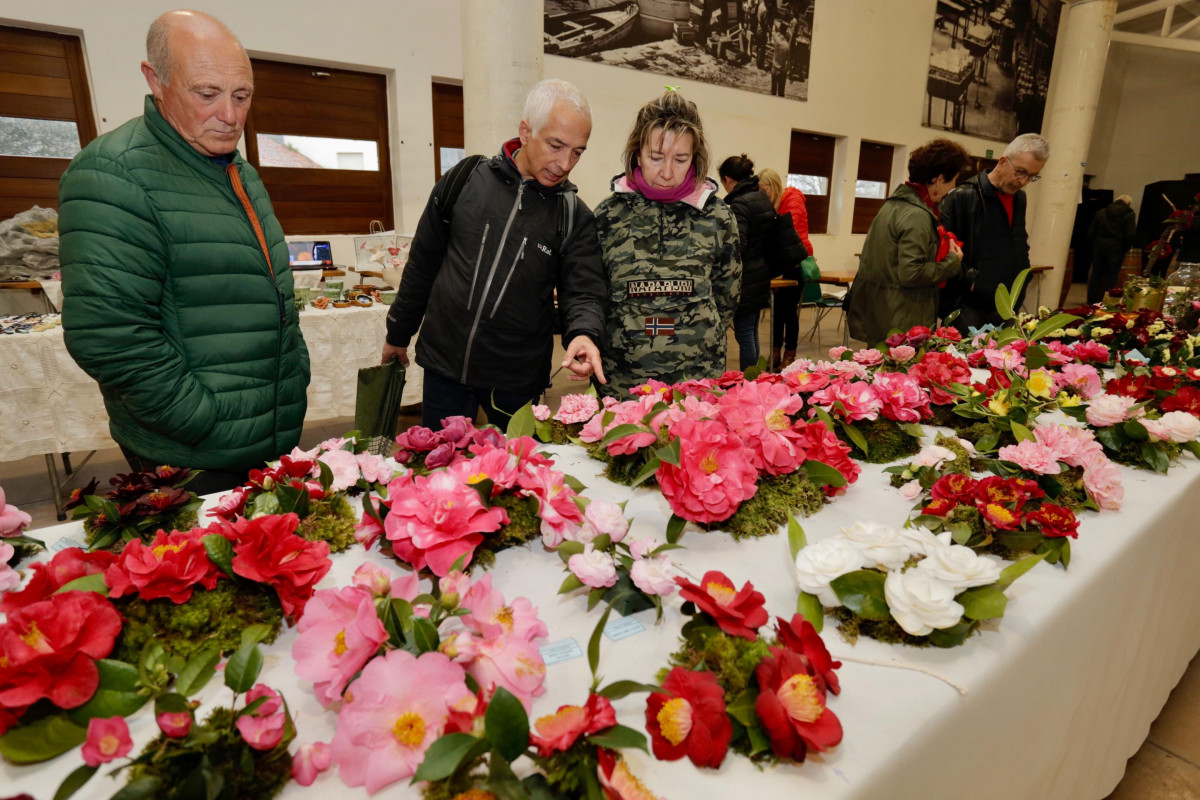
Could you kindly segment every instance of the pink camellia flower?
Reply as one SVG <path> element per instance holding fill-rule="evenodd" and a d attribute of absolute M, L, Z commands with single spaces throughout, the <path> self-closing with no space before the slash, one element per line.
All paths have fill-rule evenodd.
<path fill-rule="evenodd" d="M 680 467 L 664 462 L 658 469 L 656 475 L 659 485 L 673 512 L 683 518 L 695 522 L 718 522 L 729 518 L 743 502 L 757 492 L 757 471 L 753 465 L 753 454 L 746 445 L 721 422 L 713 420 L 687 420 L 677 425 L 674 431 L 680 440 Z"/>
<path fill-rule="evenodd" d="M 907 482 L 898 488 L 902 497 L 909 501 L 914 501 L 922 494 L 922 488 L 919 480 L 914 479 Z"/>
<path fill-rule="evenodd" d="M 7 564 L 13 557 L 15 553 L 13 546 L 5 542 L 0 542 L 0 593 L 8 592 L 21 586 L 21 575 L 11 567 Z"/>
<path fill-rule="evenodd" d="M 1020 372 L 1024 367 L 1024 357 L 1014 349 L 1008 346 L 996 349 L 988 349 L 983 352 L 983 359 L 990 367 Z"/>
<path fill-rule="evenodd" d="M 1111 359 L 1111 355 L 1108 347 L 1098 342 L 1080 342 L 1074 346 L 1073 350 L 1075 358 L 1081 362 L 1087 363 L 1092 362 L 1104 364 L 1108 363 Z"/>
<path fill-rule="evenodd" d="M 830 376 L 826 373 L 797 369 L 793 370 L 786 370 L 782 373 L 788 386 L 803 393 L 814 392 L 827 386 L 830 381 Z"/>
<path fill-rule="evenodd" d="M 566 533 L 581 524 L 584 517 L 574 499 L 577 495 L 565 482 L 564 474 L 548 466 L 534 466 L 530 464 L 521 474 L 518 480 L 520 488 L 539 501 L 540 528 L 543 544 L 551 549 L 561 543 Z"/>
<path fill-rule="evenodd" d="M 887 372 L 880 372 L 875 375 L 871 385 L 881 405 L 880 411 L 886 419 L 904 423 L 916 423 L 931 416 L 929 395 L 920 386 L 916 379 L 903 373 Z"/>
<path fill-rule="evenodd" d="M 604 551 L 597 551 L 591 543 L 585 545 L 584 551 L 570 556 L 567 566 L 570 570 L 584 585 L 594 588 L 605 588 L 613 586 L 616 582 L 618 577 L 613 557 Z"/>
<path fill-rule="evenodd" d="M 1097 370 L 1094 366 L 1081 364 L 1070 363 L 1063 365 L 1056 381 L 1056 391 L 1067 387 L 1073 390 L 1085 399 L 1091 399 L 1103 391 L 1102 381 Z"/>
<path fill-rule="evenodd" d="M 464 459 L 455 463 L 449 467 L 449 471 L 456 475 L 460 481 L 473 486 L 485 480 L 491 480 L 493 485 L 490 497 L 495 497 L 517 485 L 520 476 L 519 461 L 518 457 L 510 452 L 503 446 L 498 448 L 474 445 L 472 447 L 476 454 L 474 458 Z"/>
<path fill-rule="evenodd" d="M 243 487 L 237 487 L 219 498 L 215 508 L 207 512 L 206 516 L 231 520 L 242 513 L 249 496 L 249 491 Z"/>
<path fill-rule="evenodd" d="M 375 597 L 388 597 L 391 591 L 391 575 L 387 570 L 371 562 L 364 562 L 357 567 L 352 577 L 353 585 L 365 589 Z"/>
<path fill-rule="evenodd" d="M 1178 443 L 1185 443 L 1193 441 L 1200 437 L 1200 419 L 1188 412 L 1182 411 L 1170 411 L 1162 415 L 1158 422 L 1163 433 L 1172 441 Z"/>
<path fill-rule="evenodd" d="M 1129 396 L 1102 394 L 1092 399 L 1087 408 L 1086 415 L 1088 423 L 1096 427 L 1110 427 L 1126 420 L 1131 414 L 1131 407 L 1137 402 L 1135 398 Z"/>
<path fill-rule="evenodd" d="M 590 694 L 584 706 L 562 705 L 555 713 L 538 718 L 534 724 L 531 734 L 531 744 L 536 747 L 541 758 L 551 758 L 555 753 L 568 751 L 579 738 L 611 728 L 617 724 L 615 712 L 608 698 L 595 694 Z"/>
<path fill-rule="evenodd" d="M 477 492 L 448 472 L 435 472 L 425 476 L 418 476 L 391 499 L 391 508 L 383 526 L 397 556 L 419 570 L 427 566 L 437 575 L 444 576 L 457 559 L 466 555 L 466 564 L 483 539 L 483 533 L 495 531 L 508 522 L 507 513 L 501 508 L 485 508 Z"/>
<path fill-rule="evenodd" d="M 441 433 L 445 441 L 452 444 L 459 449 L 465 449 L 472 440 L 476 429 L 472 419 L 465 416 L 451 416 L 443 419 Z"/>
<path fill-rule="evenodd" d="M 512 635 L 528 641 L 548 636 L 548 627 L 537 617 L 537 610 L 527 598 L 519 597 L 510 604 L 506 603 L 503 595 L 492 587 L 491 575 L 486 575 L 464 591 L 459 589 L 460 600 L 459 605 L 470 612 L 460 618 L 466 628 L 479 636 L 486 638 L 502 635 Z M 448 590 L 444 581 L 442 587 L 443 593 Z"/>
<path fill-rule="evenodd" d="M 648 538 L 634 541 L 629 545 L 631 554 L 635 561 L 650 557 L 651 553 L 660 545 L 656 540 Z"/>
<path fill-rule="evenodd" d="M 251 713 L 239 716 L 235 724 L 247 745 L 254 749 L 262 751 L 270 750 L 279 745 L 283 738 L 286 722 L 286 713 L 279 694 L 264 684 L 258 683 L 247 693 L 245 700 L 247 705 L 260 698 L 267 699 Z"/>
<path fill-rule="evenodd" d="M 1120 471 L 1116 464 L 1109 459 L 1102 452 L 1087 455 L 1081 465 L 1084 470 L 1083 482 L 1087 491 L 1102 509 L 1119 510 L 1122 504 L 1124 494 Z"/>
<path fill-rule="evenodd" d="M 532 405 L 532 412 L 536 421 L 548 421 L 551 417 L 551 411 L 549 407 L 543 404 Z"/>
<path fill-rule="evenodd" d="M 806 458 L 805 450 L 799 445 L 800 434 L 794 429 L 792 417 L 804 407 L 803 399 L 790 391 L 787 386 L 750 382 L 731 388 L 719 401 L 720 414 L 730 431 L 748 445 L 753 455 L 752 463 L 756 470 L 772 475 L 789 474 L 796 471 Z"/>
<path fill-rule="evenodd" d="M 362 545 L 364 549 L 369 550 L 384 533 L 383 525 L 364 508 L 361 518 L 355 527 L 354 535 L 357 542 Z M 380 511 L 380 502 L 378 498 L 372 495 L 368 495 L 363 499 L 364 505 L 369 501 L 377 513 Z"/>
<path fill-rule="evenodd" d="M 385 483 L 391 480 L 395 472 L 386 459 L 381 456 L 364 451 L 358 454 L 355 458 L 363 479 L 369 483 Z"/>
<path fill-rule="evenodd" d="M 520 700 L 529 712 L 533 699 L 544 694 L 545 666 L 536 642 L 511 634 L 482 638 L 463 633 L 451 640 L 449 646 L 455 661 L 462 664 L 486 695 L 490 696 L 496 686 L 502 686 Z"/>
<path fill-rule="evenodd" d="M 428 748 L 443 732 L 451 708 L 471 695 L 465 684 L 463 669 L 438 652 L 426 652 L 417 657 L 404 650 L 395 650 L 370 661 L 349 689 L 352 697 L 338 713 L 337 729 L 330 746 L 332 761 L 338 765 L 340 778 L 348 787 L 364 786 L 370 794 L 388 785 L 411 777 L 421 763 Z"/>
<path fill-rule="evenodd" d="M 671 563 L 666 555 L 662 555 L 649 558 L 642 558 L 635 561 L 630 569 L 630 577 L 635 586 L 644 593 L 651 595 L 665 596 L 674 592 L 677 587 L 671 567 Z"/>
<path fill-rule="evenodd" d="M 998 452 L 998 457 L 1002 460 L 1013 462 L 1022 468 L 1040 475 L 1052 475 L 1061 473 L 1062 469 L 1056 454 L 1051 448 L 1035 440 L 1024 440 L 1014 445 L 1002 446 Z"/>
<path fill-rule="evenodd" d="M 1162 424 L 1160 419 L 1144 419 L 1140 421 L 1147 433 L 1150 441 L 1160 442 L 1165 441 L 1170 441 L 1170 434 Z M 1177 413 L 1187 413 L 1185 412 L 1174 412 Z"/>
<path fill-rule="evenodd" d="M 854 352 L 852 357 L 855 362 L 868 367 L 880 364 L 883 360 L 883 355 L 878 349 L 872 348 L 860 350 Z"/>
<path fill-rule="evenodd" d="M 341 700 L 347 684 L 379 650 L 388 635 L 377 614 L 371 591 L 360 586 L 349 586 L 337 590 L 325 589 L 314 593 L 297 627 L 297 636 L 292 648 L 295 672 L 300 677 L 313 682 L 317 699 L 326 707 Z"/>
<path fill-rule="evenodd" d="M 156 717 L 156 721 L 163 734 L 170 738 L 183 738 L 189 733 L 194 721 L 193 715 L 189 710 L 179 712 L 161 712 Z"/>
<path fill-rule="evenodd" d="M 836 346 L 829 349 L 829 359 L 832 361 L 836 361 L 840 359 L 843 354 L 850 351 L 850 348 L 843 346 Z"/>
<path fill-rule="evenodd" d="M 316 779 L 318 775 L 328 769 L 332 762 L 332 756 L 329 744 L 322 742 L 314 742 L 303 744 L 293 758 L 291 777 L 301 786 L 310 786 Z"/>
<path fill-rule="evenodd" d="M 1090 430 L 1056 424 L 1045 424 L 1036 426 L 1033 431 L 1036 440 L 1044 445 L 1054 454 L 1056 459 L 1073 467 L 1082 467 L 1084 460 L 1092 454 L 1103 456 L 1103 448 Z"/>
<path fill-rule="evenodd" d="M 318 450 L 331 451 L 342 449 L 347 442 L 351 442 L 354 440 L 343 437 L 333 437 L 320 443 Z"/>
<path fill-rule="evenodd" d="M 595 498 L 588 503 L 584 512 L 584 519 L 597 534 L 605 534 L 609 536 L 611 541 L 615 543 L 623 541 L 629 529 L 629 522 L 626 518 L 621 505 L 601 498 Z"/>
<path fill-rule="evenodd" d="M 623 402 L 611 407 L 612 418 L 608 425 L 603 424 L 605 418 L 609 414 L 597 414 L 581 429 L 580 440 L 590 443 L 601 441 L 607 431 L 620 425 L 629 424 L 640 425 L 641 421 L 659 401 L 659 395 L 651 394 Z M 609 443 L 605 448 L 611 456 L 632 454 L 643 448 L 654 444 L 657 440 L 657 436 L 653 431 L 643 430 L 617 439 Z"/>
<path fill-rule="evenodd" d="M 325 452 L 320 455 L 318 460 L 329 467 L 334 477 L 329 489 L 334 492 L 344 490 L 356 484 L 361 475 L 361 471 L 356 457 L 352 452 L 340 449 Z"/>
<path fill-rule="evenodd" d="M 852 360 L 841 360 L 830 362 L 819 362 L 815 368 L 832 373 L 834 378 L 839 377 L 846 380 L 858 379 L 865 380 L 869 374 L 869 370 L 864 366 Z"/>
<path fill-rule="evenodd" d="M 587 422 L 600 411 L 600 403 L 594 395 L 588 394 L 572 394 L 561 397 L 559 411 L 552 417 L 564 425 Z"/>
<path fill-rule="evenodd" d="M 459 450 L 452 442 L 445 442 L 437 446 L 426 455 L 425 462 L 425 466 L 430 469 L 436 469 L 447 466 L 455 461 L 458 456 Z"/>
<path fill-rule="evenodd" d="M 31 523 L 32 519 L 28 513 L 20 511 L 16 506 L 6 504 L 4 491 L 0 487 L 0 537 L 7 538 L 20 536 L 25 528 Z"/>
<path fill-rule="evenodd" d="M 916 351 L 914 347 L 907 345 L 897 345 L 899 346 L 890 347 L 888 351 L 888 358 L 899 363 L 906 363 L 916 356 Z"/>
<path fill-rule="evenodd" d="M 88 723 L 86 739 L 80 752 L 87 766 L 96 767 L 124 756 L 130 752 L 133 745 L 125 719 L 119 715 L 108 718 L 93 717 Z"/>
<path fill-rule="evenodd" d="M 440 431 L 436 431 L 420 426 L 412 426 L 397 436 L 396 441 L 402 450 L 417 452 L 428 452 L 445 441 Z"/>
<path fill-rule="evenodd" d="M 815 407 L 824 409 L 832 415 L 850 422 L 864 419 L 873 420 L 877 419 L 883 404 L 869 383 L 865 382 L 838 380 L 823 389 L 812 394 L 810 404 Z"/>

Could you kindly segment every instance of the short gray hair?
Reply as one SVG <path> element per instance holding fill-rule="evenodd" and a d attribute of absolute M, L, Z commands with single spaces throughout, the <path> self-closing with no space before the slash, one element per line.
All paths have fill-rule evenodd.
<path fill-rule="evenodd" d="M 1039 134 L 1027 133 L 1016 137 L 1005 149 L 1002 155 L 1009 158 L 1021 153 L 1028 153 L 1036 160 L 1040 162 L 1046 162 L 1050 155 L 1050 147 L 1048 141 Z"/>
<path fill-rule="evenodd" d="M 569 82 L 558 79 L 546 79 L 535 85 L 526 97 L 522 117 L 529 125 L 534 134 L 547 122 L 556 103 L 563 102 L 590 121 L 591 117 L 590 106 L 578 88 Z"/>

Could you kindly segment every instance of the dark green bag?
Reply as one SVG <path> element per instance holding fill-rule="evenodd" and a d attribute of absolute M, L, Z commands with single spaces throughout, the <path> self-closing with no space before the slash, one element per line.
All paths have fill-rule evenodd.
<path fill-rule="evenodd" d="M 358 374 L 355 419 L 355 427 L 369 442 L 369 451 L 384 456 L 391 455 L 406 377 L 404 365 L 394 359 L 387 364 L 359 369 Z"/>
<path fill-rule="evenodd" d="M 821 274 L 820 269 L 814 257 L 810 255 L 803 259 L 800 264 L 803 286 L 802 302 L 807 303 L 815 302 L 821 298 L 822 294 L 820 286 Z"/>

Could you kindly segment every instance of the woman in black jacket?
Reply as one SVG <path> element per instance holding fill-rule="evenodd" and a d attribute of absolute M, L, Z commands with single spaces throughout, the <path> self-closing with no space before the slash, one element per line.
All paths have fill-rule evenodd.
<path fill-rule="evenodd" d="M 718 172 L 727 194 L 725 198 L 737 222 L 743 268 L 740 301 L 734 315 L 734 333 L 739 346 L 739 365 L 743 371 L 758 363 L 759 357 L 758 328 L 761 310 L 770 306 L 770 269 L 764 257 L 765 237 L 771 234 L 775 211 L 770 199 L 760 188 L 753 162 L 744 154 L 727 158 L 719 167 Z"/>

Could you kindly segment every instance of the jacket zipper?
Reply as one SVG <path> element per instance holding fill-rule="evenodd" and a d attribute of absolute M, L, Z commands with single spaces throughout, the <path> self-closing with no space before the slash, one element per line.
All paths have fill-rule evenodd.
<path fill-rule="evenodd" d="M 493 318 L 503 297 L 510 280 L 519 262 L 523 260 L 526 244 L 529 236 L 525 236 L 522 240 L 518 253 L 514 258 L 509 272 L 506 277 L 494 304 L 490 315 L 489 320 Z"/>
<path fill-rule="evenodd" d="M 520 207 L 525 184 L 523 182 L 519 184 L 516 198 L 507 220 L 497 247 L 497 252 L 489 271 L 482 294 L 480 303 L 469 331 L 463 357 L 463 366 L 459 383 L 466 385 L 472 346 L 483 311 L 485 305 L 483 301 L 489 292 L 492 283 L 495 276 L 512 223 Z"/>
<path fill-rule="evenodd" d="M 473 296 L 479 272 L 479 269 L 486 243 L 487 238 L 490 227 L 490 221 L 485 226 L 480 246 L 474 266 L 474 270 L 468 298 L 467 311 L 471 310 L 473 303 Z"/>

